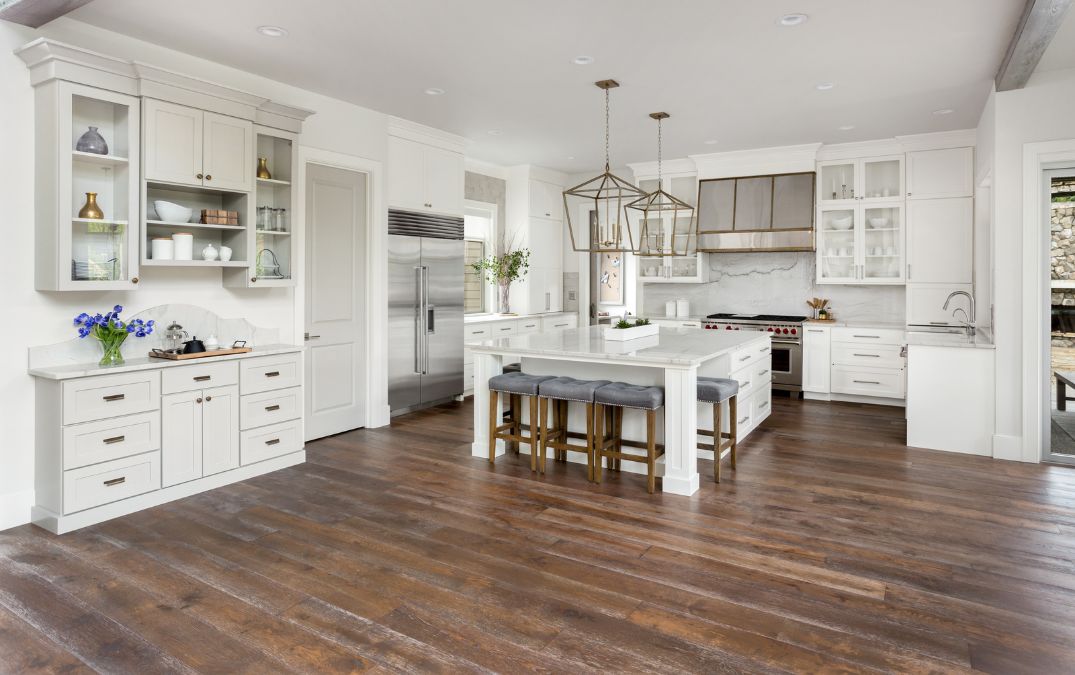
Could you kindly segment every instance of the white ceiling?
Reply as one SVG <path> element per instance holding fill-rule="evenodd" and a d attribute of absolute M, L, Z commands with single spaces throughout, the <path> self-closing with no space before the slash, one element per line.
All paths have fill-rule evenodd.
<path fill-rule="evenodd" d="M 501 164 L 530 163 L 575 173 L 602 165 L 603 96 L 592 82 L 613 77 L 623 85 L 612 93 L 612 163 L 616 165 L 655 158 L 655 128 L 647 114 L 661 109 L 672 114 L 665 124 L 665 157 L 812 142 L 843 142 L 974 127 L 1021 10 L 1024 0 L 322 0 L 311 3 L 288 0 L 97 0 L 71 14 L 79 20 L 465 136 L 470 156 Z M 788 12 L 807 12 L 810 21 L 793 29 L 777 25 L 777 18 Z M 256 33 L 254 27 L 267 24 L 285 27 L 290 35 L 275 40 Z M 593 56 L 592 66 L 573 65 L 577 55 Z M 423 94 L 428 87 L 444 88 L 443 97 Z M 822 81 L 836 84 L 829 92 L 814 89 Z M 954 108 L 953 115 L 935 116 L 932 110 Z"/>

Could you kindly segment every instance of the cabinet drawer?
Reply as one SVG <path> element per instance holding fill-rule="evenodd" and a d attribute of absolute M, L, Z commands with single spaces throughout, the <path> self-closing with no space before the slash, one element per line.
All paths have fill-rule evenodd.
<path fill-rule="evenodd" d="M 771 388 L 767 387 L 758 391 L 750 397 L 751 426 L 755 426 L 768 417 L 771 412 L 771 404 L 772 392 Z"/>
<path fill-rule="evenodd" d="M 153 371 L 86 378 L 63 382 L 63 425 L 74 424 L 159 409 L 160 400 L 160 371 Z"/>
<path fill-rule="evenodd" d="M 65 515 L 159 489 L 160 485 L 160 452 L 155 451 L 64 472 L 63 502 Z"/>
<path fill-rule="evenodd" d="M 522 319 L 516 322 L 516 330 L 515 334 L 520 335 L 540 332 L 542 330 L 541 325 L 541 320 L 538 318 L 533 318 L 531 319 Z"/>
<path fill-rule="evenodd" d="M 901 356 L 902 346 L 898 345 L 879 344 L 877 345 L 837 343 L 831 348 L 832 362 L 837 365 L 900 369 L 904 367 L 905 358 Z"/>
<path fill-rule="evenodd" d="M 562 330 L 576 328 L 578 324 L 578 319 L 577 315 L 570 314 L 561 316 L 542 318 L 542 329 L 545 331 Z"/>
<path fill-rule="evenodd" d="M 831 335 L 832 342 L 880 344 L 889 344 L 898 345 L 905 342 L 905 331 L 896 329 L 879 329 L 844 327 L 833 327 Z"/>
<path fill-rule="evenodd" d="M 242 396 L 240 406 L 240 429 L 245 430 L 295 419 L 301 416 L 303 406 L 302 387 L 293 387 L 287 389 L 272 391 L 258 394 Z"/>
<path fill-rule="evenodd" d="M 490 338 L 508 337 L 517 334 L 517 323 L 514 321 L 502 321 L 490 325 Z"/>
<path fill-rule="evenodd" d="M 758 371 L 762 369 L 757 359 L 752 359 L 753 362 L 744 367 L 738 369 L 730 374 L 729 379 L 735 379 L 739 384 L 739 394 L 740 398 L 744 392 L 754 389 L 759 384 Z M 769 383 L 768 373 L 766 373 L 765 382 Z"/>
<path fill-rule="evenodd" d="M 302 384 L 301 353 L 293 353 L 274 356 L 261 357 L 245 360 L 240 363 L 240 393 L 244 395 L 285 388 L 298 386 Z"/>
<path fill-rule="evenodd" d="M 238 383 L 238 364 L 233 361 L 217 363 L 201 363 L 163 369 L 162 374 L 161 390 L 164 395 L 213 387 L 234 385 Z"/>
<path fill-rule="evenodd" d="M 68 470 L 155 450 L 160 449 L 160 412 L 154 411 L 129 416 L 63 427 L 63 469 Z"/>
<path fill-rule="evenodd" d="M 302 435 L 302 420 L 296 420 L 241 432 L 240 447 L 240 459 L 243 466 L 300 450 L 303 446 Z"/>
<path fill-rule="evenodd" d="M 742 348 L 732 353 L 730 363 L 730 368 L 733 373 L 744 367 L 755 363 L 762 358 L 769 359 L 772 351 L 771 342 L 762 343 L 760 342 Z"/>
<path fill-rule="evenodd" d="M 890 398 L 904 398 L 905 392 L 905 371 L 899 370 L 840 366 L 833 366 L 831 373 L 831 391 L 834 393 L 883 397 Z"/>
<path fill-rule="evenodd" d="M 492 333 L 490 324 L 464 324 L 464 342 L 475 342 L 491 338 Z"/>

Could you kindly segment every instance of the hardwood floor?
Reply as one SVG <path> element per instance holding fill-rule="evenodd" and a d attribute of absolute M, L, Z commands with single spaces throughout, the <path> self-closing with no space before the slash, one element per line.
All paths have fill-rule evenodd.
<path fill-rule="evenodd" d="M 0 671 L 57 672 L 498 671 L 808 672 L 835 671 L 1071 673 L 1075 663 L 1075 470 L 903 448 L 902 410 L 775 399 L 772 417 L 741 447 L 738 472 L 726 470 L 719 486 L 712 484 L 710 463 L 701 462 L 702 490 L 692 498 L 646 494 L 644 475 L 608 472 L 601 487 L 586 483 L 584 466 L 552 463 L 545 479 L 531 475 L 526 457 L 505 456 L 494 467 L 469 455 L 471 407 L 464 403 L 408 415 L 387 428 L 352 432 L 310 444 L 308 463 L 56 538 L 29 525 L 0 533 Z"/>

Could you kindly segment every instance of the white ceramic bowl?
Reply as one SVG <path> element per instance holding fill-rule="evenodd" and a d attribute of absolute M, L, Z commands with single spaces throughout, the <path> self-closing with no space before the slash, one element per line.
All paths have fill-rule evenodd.
<path fill-rule="evenodd" d="M 161 200 L 157 200 L 153 202 L 158 219 L 163 221 L 185 223 L 189 222 L 193 212 L 192 209 L 170 202 Z"/>
<path fill-rule="evenodd" d="M 831 227 L 838 230 L 848 230 L 852 227 L 853 219 L 850 215 L 843 218 L 834 218 L 830 220 Z"/>
<path fill-rule="evenodd" d="M 878 229 L 886 227 L 888 224 L 888 217 L 872 217 L 867 220 L 871 228 Z"/>

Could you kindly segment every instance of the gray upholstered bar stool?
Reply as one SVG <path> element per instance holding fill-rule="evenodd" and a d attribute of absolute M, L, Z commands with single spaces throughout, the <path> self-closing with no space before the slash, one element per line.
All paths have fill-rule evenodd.
<path fill-rule="evenodd" d="M 656 412 L 664 406 L 664 390 L 657 386 L 644 386 L 615 382 L 597 389 L 594 396 L 596 406 L 595 413 L 596 432 L 594 468 L 594 481 L 601 482 L 601 459 L 609 459 L 609 468 L 619 468 L 622 459 L 647 464 L 647 491 L 652 494 L 655 490 L 655 462 L 663 453 L 663 444 L 659 449 L 656 440 Z M 627 407 L 646 411 L 647 437 L 645 444 L 623 440 L 622 435 L 622 414 Z M 623 452 L 624 445 L 646 449 L 645 455 Z M 606 437 L 603 427 L 607 423 L 613 431 Z"/>
<path fill-rule="evenodd" d="M 697 377 L 697 401 L 705 403 L 711 403 L 713 407 L 713 431 L 699 429 L 697 434 L 713 437 L 713 445 L 699 444 L 701 448 L 714 450 L 714 481 L 720 483 L 721 453 L 730 447 L 730 464 L 732 469 L 736 469 L 737 429 L 737 395 L 739 388 L 738 382 L 733 379 Z M 723 424 L 722 413 L 722 403 L 729 400 L 729 433 L 721 432 Z"/>
<path fill-rule="evenodd" d="M 548 448 L 554 448 L 556 460 L 566 461 L 568 450 L 587 453 L 587 479 L 593 481 L 594 449 L 594 395 L 597 389 L 611 383 L 607 380 L 586 381 L 568 377 L 557 377 L 540 383 L 539 388 L 539 417 L 541 425 L 541 447 L 538 465 L 539 472 L 544 474 Z M 569 438 L 583 438 L 580 434 L 570 432 L 568 426 L 570 402 L 584 403 L 586 422 L 585 446 L 571 444 Z M 552 425 L 549 424 L 549 415 L 550 401 L 552 405 Z"/>
<path fill-rule="evenodd" d="M 505 364 L 502 369 L 502 373 L 516 373 L 521 372 L 521 363 L 519 362 Z M 504 414 L 504 419 L 513 419 L 515 415 L 515 410 L 512 408 L 509 397 L 509 405 L 505 407 Z"/>
<path fill-rule="evenodd" d="M 489 416 L 489 461 L 494 464 L 495 456 L 496 440 L 502 439 L 510 443 L 526 443 L 530 445 L 531 471 L 537 471 L 537 455 L 540 445 L 540 435 L 538 423 L 538 401 L 537 397 L 540 383 L 554 376 L 536 376 L 518 372 L 510 372 L 491 377 L 488 384 L 490 401 Z M 512 416 L 505 422 L 501 423 L 497 416 L 497 407 L 501 393 L 506 395 L 511 404 Z M 529 435 L 523 435 L 521 416 L 523 395 L 529 397 Z"/>

